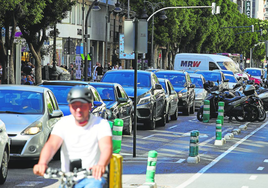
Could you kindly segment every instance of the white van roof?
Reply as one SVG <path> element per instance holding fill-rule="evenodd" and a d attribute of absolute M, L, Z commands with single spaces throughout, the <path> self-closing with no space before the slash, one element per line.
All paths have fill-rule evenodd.
<path fill-rule="evenodd" d="M 188 56 L 190 55 L 192 57 L 196 56 L 197 57 L 206 57 L 212 59 L 212 60 L 217 62 L 218 61 L 231 61 L 229 60 L 233 61 L 232 59 L 226 56 L 214 54 L 207 54 L 191 53 L 179 53 L 175 55 L 178 56 Z"/>

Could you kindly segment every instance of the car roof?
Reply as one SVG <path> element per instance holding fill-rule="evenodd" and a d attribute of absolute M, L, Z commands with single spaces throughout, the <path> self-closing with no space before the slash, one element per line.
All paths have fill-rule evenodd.
<path fill-rule="evenodd" d="M 243 70 L 264 70 L 261 68 L 246 68 Z"/>
<path fill-rule="evenodd" d="M 203 78 L 203 75 L 195 73 L 189 73 L 190 77 L 201 78 Z"/>
<path fill-rule="evenodd" d="M 127 72 L 131 73 L 135 71 L 132 69 L 121 69 L 119 70 L 110 70 L 104 74 L 108 74 L 116 72 L 123 73 L 129 73 Z M 153 72 L 142 70 L 137 70 L 138 73 L 142 73 L 150 75 L 154 73 Z"/>
<path fill-rule="evenodd" d="M 82 81 L 72 81 L 74 80 L 70 81 L 60 80 L 57 80 L 53 81 L 44 81 L 40 84 L 38 85 L 64 85 L 68 86 L 83 85 L 88 85 L 88 82 Z"/>
<path fill-rule="evenodd" d="M 177 74 L 184 74 L 187 72 L 183 71 L 171 70 L 160 70 L 154 73 L 157 75 L 157 73 L 161 73 L 174 74 L 174 73 Z"/>
<path fill-rule="evenodd" d="M 42 93 L 46 91 L 44 90 L 48 90 L 47 88 L 38 86 L 26 85 L 11 85 L 1 84 L 0 89 L 1 90 L 14 90 L 27 91 L 38 92 Z"/>
<path fill-rule="evenodd" d="M 113 86 L 120 85 L 118 83 L 114 83 L 104 82 L 89 82 L 90 85 L 95 86 Z"/>

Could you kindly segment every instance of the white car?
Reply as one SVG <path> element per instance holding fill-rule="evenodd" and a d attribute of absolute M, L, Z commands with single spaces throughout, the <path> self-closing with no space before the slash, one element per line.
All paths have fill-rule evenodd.
<path fill-rule="evenodd" d="M 6 180 L 8 172 L 8 164 L 10 155 L 10 140 L 6 131 L 5 123 L 4 122 L 0 120 L 0 161 L 1 159 L 0 168 L 0 185 L 4 184 Z"/>

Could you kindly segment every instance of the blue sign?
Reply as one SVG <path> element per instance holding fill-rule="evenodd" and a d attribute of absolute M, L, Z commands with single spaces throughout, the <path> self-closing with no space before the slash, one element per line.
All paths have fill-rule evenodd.
<path fill-rule="evenodd" d="M 120 34 L 119 43 L 119 59 L 135 59 L 135 54 L 133 53 L 124 53 L 124 34 Z"/>

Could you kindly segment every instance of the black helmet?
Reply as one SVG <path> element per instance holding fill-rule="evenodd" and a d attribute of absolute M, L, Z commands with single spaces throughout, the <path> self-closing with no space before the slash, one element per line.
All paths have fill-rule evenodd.
<path fill-rule="evenodd" d="M 92 103 L 93 101 L 93 96 L 91 91 L 89 87 L 85 86 L 74 86 L 69 92 L 67 97 L 67 101 L 69 104 L 75 101 L 79 101 L 84 103 L 88 102 L 86 103 Z"/>

